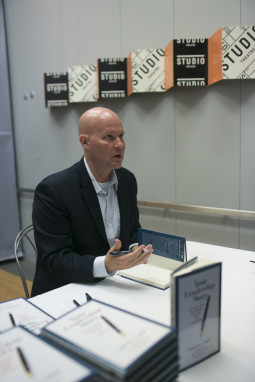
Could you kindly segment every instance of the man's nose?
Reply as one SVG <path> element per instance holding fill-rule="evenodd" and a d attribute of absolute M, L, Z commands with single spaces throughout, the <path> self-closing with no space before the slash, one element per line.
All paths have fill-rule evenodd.
<path fill-rule="evenodd" d="M 124 146 L 125 143 L 124 142 L 121 138 L 118 137 L 115 142 L 115 146 L 116 148 L 119 147 Z"/>

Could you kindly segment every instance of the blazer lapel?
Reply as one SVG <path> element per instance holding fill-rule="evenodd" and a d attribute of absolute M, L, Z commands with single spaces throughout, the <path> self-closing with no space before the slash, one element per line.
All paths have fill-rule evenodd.
<path fill-rule="evenodd" d="M 127 212 L 128 207 L 127 204 L 128 196 L 126 195 L 127 191 L 126 187 L 123 183 L 122 174 L 121 174 L 117 171 L 116 170 L 118 181 L 118 186 L 117 193 L 119 205 L 120 215 L 120 238 L 121 238 L 125 237 L 125 233 L 128 232 L 128 228 L 127 223 L 128 222 L 127 218 L 128 210 Z"/>
<path fill-rule="evenodd" d="M 82 158 L 80 162 L 80 180 L 81 194 L 90 212 L 90 214 L 96 225 L 100 233 L 107 242 L 108 244 L 108 241 L 106 235 L 101 211 L 100 206 L 98 200 L 98 198 L 91 180 L 87 171 L 84 163 L 84 159 Z"/>

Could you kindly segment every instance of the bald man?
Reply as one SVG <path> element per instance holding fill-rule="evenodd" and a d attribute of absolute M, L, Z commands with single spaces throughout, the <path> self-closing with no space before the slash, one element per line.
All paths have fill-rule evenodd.
<path fill-rule="evenodd" d="M 122 166 L 125 151 L 124 130 L 120 118 L 111 110 L 104 108 L 96 107 L 85 112 L 81 117 L 79 123 L 79 139 L 84 151 L 84 155 L 81 160 L 69 168 L 49 176 L 39 183 L 35 191 L 32 216 L 35 238 L 38 254 L 36 269 L 31 296 L 35 296 L 72 282 L 86 282 L 93 283 L 114 275 L 117 270 L 126 269 L 146 262 L 152 251 L 151 245 L 146 247 L 137 245 L 137 235 L 140 225 L 137 204 L 137 184 L 134 175 Z M 124 256 L 116 257 L 112 256 L 109 252 L 120 249 L 125 250 L 132 249 L 131 253 Z M 144 253 L 145 248 L 148 252 Z"/>

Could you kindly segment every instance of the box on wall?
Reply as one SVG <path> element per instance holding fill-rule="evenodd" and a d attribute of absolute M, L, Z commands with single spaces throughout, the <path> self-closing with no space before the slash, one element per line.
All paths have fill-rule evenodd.
<path fill-rule="evenodd" d="M 165 47 L 165 65 L 166 87 L 167 90 L 174 86 L 206 86 L 208 83 L 208 39 L 179 39 L 177 40 L 173 40 Z"/>
<path fill-rule="evenodd" d="M 165 92 L 165 84 L 164 61 L 164 49 L 138 49 L 131 51 L 127 59 L 128 75 L 128 95 L 131 95 L 133 93 L 158 92 Z"/>
<path fill-rule="evenodd" d="M 69 102 L 68 101 L 69 98 L 68 93 L 68 73 L 66 72 L 59 72 L 57 73 L 44 73 L 44 80 L 45 102 L 45 106 L 48 107 L 67 106 Z"/>
<path fill-rule="evenodd" d="M 174 85 L 174 54 L 173 39 L 166 47 L 164 50 L 164 56 L 165 60 L 164 64 L 165 70 L 165 89 L 166 91 L 173 87 Z"/>
<path fill-rule="evenodd" d="M 98 89 L 98 98 L 123 98 L 127 96 L 127 58 L 106 58 L 104 59 L 98 59 L 97 62 Z"/>
<path fill-rule="evenodd" d="M 233 79 L 255 79 L 255 26 L 247 26 L 243 27 L 237 26 L 232 27 L 223 27 L 216 31 L 209 39 L 209 47 L 208 51 L 209 57 L 209 79 L 208 84 L 210 85 L 220 80 Z"/>
<path fill-rule="evenodd" d="M 76 66 L 71 66 L 68 70 L 69 99 L 69 103 L 90 102 L 97 102 L 97 82 L 96 65 L 78 65 Z"/>

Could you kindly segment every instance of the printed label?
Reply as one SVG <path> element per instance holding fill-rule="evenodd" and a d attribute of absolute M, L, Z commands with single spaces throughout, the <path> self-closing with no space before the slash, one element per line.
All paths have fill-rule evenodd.
<path fill-rule="evenodd" d="M 132 77 L 133 93 L 152 92 L 165 92 L 165 82 L 164 59 L 164 49 L 139 49 L 132 51 Z"/>
<path fill-rule="evenodd" d="M 97 78 L 96 69 L 95 65 L 84 65 L 80 66 L 73 66 L 68 69 L 69 85 L 69 103 L 80 102 L 93 102 L 97 101 Z"/>
<path fill-rule="evenodd" d="M 224 27 L 222 30 L 222 63 L 223 79 L 255 79 L 255 26 L 251 26 L 249 27 Z"/>
<path fill-rule="evenodd" d="M 44 81 L 45 99 L 45 103 L 46 107 L 59 106 L 67 106 L 68 104 L 68 73 L 64 72 L 65 73 L 44 73 Z"/>
<path fill-rule="evenodd" d="M 206 86 L 208 83 L 208 39 L 181 39 L 179 40 L 174 40 L 174 86 Z"/>
<path fill-rule="evenodd" d="M 127 58 L 108 58 L 106 59 L 97 59 L 98 71 L 99 97 L 104 98 L 121 98 L 126 97 L 127 93 Z"/>

